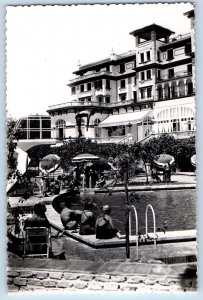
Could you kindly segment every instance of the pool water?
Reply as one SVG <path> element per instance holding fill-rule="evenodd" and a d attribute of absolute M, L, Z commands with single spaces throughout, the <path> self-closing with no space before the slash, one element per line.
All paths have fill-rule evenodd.
<path fill-rule="evenodd" d="M 195 189 L 187 189 L 185 190 L 168 190 L 133 192 L 133 196 L 129 191 L 129 197 L 130 205 L 134 205 L 136 208 L 138 216 L 138 230 L 141 234 L 145 232 L 145 213 L 147 205 L 151 204 L 154 210 L 156 218 L 156 228 L 161 231 L 165 224 L 165 229 L 169 231 L 196 229 L 196 193 Z M 88 194 L 82 194 L 72 197 L 72 209 L 84 209 L 84 203 L 87 199 L 91 199 L 97 206 L 94 210 L 95 215 L 98 216 L 101 212 L 102 206 L 105 204 L 109 204 L 112 210 L 111 213 L 115 226 L 118 229 L 123 233 L 125 232 L 125 208 L 126 196 L 124 192 L 117 192 L 110 195 L 108 193 Z M 152 230 L 153 220 L 151 210 L 148 210 L 148 228 Z M 135 224 L 134 217 L 132 217 L 132 235 L 135 231 Z"/>

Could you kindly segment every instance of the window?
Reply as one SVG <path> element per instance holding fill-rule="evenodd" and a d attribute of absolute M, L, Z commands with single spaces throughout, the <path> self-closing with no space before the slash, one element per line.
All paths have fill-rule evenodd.
<path fill-rule="evenodd" d="M 150 59 L 150 51 L 148 51 L 146 52 L 147 56 L 147 61 L 150 61 L 151 57 Z"/>
<path fill-rule="evenodd" d="M 90 102 L 91 102 L 91 97 L 87 97 L 87 101 Z"/>
<path fill-rule="evenodd" d="M 147 70 L 146 75 L 147 75 L 147 79 L 151 79 L 151 70 Z"/>
<path fill-rule="evenodd" d="M 106 99 L 106 103 L 110 103 L 110 96 L 107 96 Z"/>
<path fill-rule="evenodd" d="M 110 89 L 110 80 L 108 79 L 106 79 L 106 89 Z"/>
<path fill-rule="evenodd" d="M 80 86 L 80 92 L 84 92 L 84 84 L 83 84 L 81 85 Z"/>
<path fill-rule="evenodd" d="M 91 83 L 87 83 L 87 90 L 90 91 L 91 89 Z"/>
<path fill-rule="evenodd" d="M 141 72 L 141 79 L 142 81 L 145 80 L 145 72 Z"/>
<path fill-rule="evenodd" d="M 42 120 L 42 128 L 51 128 L 51 120 Z"/>
<path fill-rule="evenodd" d="M 189 75 L 191 74 L 192 76 L 192 64 L 188 64 L 190 65 L 187 65 L 187 71 Z"/>
<path fill-rule="evenodd" d="M 168 78 L 170 79 L 174 77 L 174 69 L 172 68 L 173 69 L 169 69 L 168 72 Z"/>
<path fill-rule="evenodd" d="M 185 46 L 185 52 L 186 56 L 187 54 L 191 54 L 192 50 L 191 47 L 191 43 L 187 43 Z"/>
<path fill-rule="evenodd" d="M 136 85 L 136 81 L 137 77 L 135 75 L 134 80 L 134 85 Z"/>
<path fill-rule="evenodd" d="M 40 128 L 40 120 L 30 120 L 30 128 Z"/>
<path fill-rule="evenodd" d="M 72 95 L 73 94 L 77 93 L 76 92 L 76 87 L 75 86 L 71 88 Z"/>
<path fill-rule="evenodd" d="M 126 94 L 121 94 L 120 96 L 120 100 L 123 101 L 127 100 L 126 99 Z"/>
<path fill-rule="evenodd" d="M 109 72 L 110 70 L 110 66 L 108 66 L 110 65 L 106 66 L 106 71 Z"/>
<path fill-rule="evenodd" d="M 124 79 L 120 81 L 120 88 L 125 88 L 125 79 Z"/>
<path fill-rule="evenodd" d="M 157 51 L 157 61 L 161 61 L 160 56 L 160 51 Z"/>
<path fill-rule="evenodd" d="M 151 98 L 152 94 L 152 88 L 150 87 L 148 88 L 147 89 L 147 98 Z"/>
<path fill-rule="evenodd" d="M 174 58 L 173 55 L 173 49 L 168 49 L 167 53 L 168 57 L 168 60 L 172 60 Z"/>
<path fill-rule="evenodd" d="M 157 79 L 161 79 L 161 71 L 159 70 L 157 70 Z"/>
<path fill-rule="evenodd" d="M 95 81 L 95 88 L 98 89 L 102 89 L 102 80 L 97 80 L 99 81 Z"/>
<path fill-rule="evenodd" d="M 120 66 L 120 73 L 124 73 L 125 71 L 125 63 L 121 63 Z"/>
<path fill-rule="evenodd" d="M 140 53 L 140 60 L 142 64 L 144 61 L 144 53 Z"/>
<path fill-rule="evenodd" d="M 134 61 L 134 70 L 136 67 L 136 58 Z"/>
<path fill-rule="evenodd" d="M 145 93 L 144 89 L 140 89 L 141 100 L 142 99 L 146 98 L 145 97 Z"/>
<path fill-rule="evenodd" d="M 102 103 L 102 97 L 101 96 L 97 99 L 99 99 L 99 103 Z"/>

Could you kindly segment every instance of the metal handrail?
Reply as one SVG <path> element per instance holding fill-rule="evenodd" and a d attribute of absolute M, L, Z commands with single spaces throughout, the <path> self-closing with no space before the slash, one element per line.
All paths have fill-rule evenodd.
<path fill-rule="evenodd" d="M 147 239 L 148 235 L 148 218 L 147 220 L 148 214 L 148 209 L 150 208 L 152 212 L 153 217 L 154 237 L 154 244 L 156 248 L 156 224 L 155 213 L 153 208 L 151 204 L 148 204 L 146 208 L 145 219 L 146 236 Z"/>
<path fill-rule="evenodd" d="M 137 238 L 136 243 L 136 255 L 137 255 L 136 259 L 138 259 L 138 220 L 137 211 L 134 205 L 132 205 L 131 208 L 133 209 L 135 217 L 136 225 L 136 234 Z M 132 219 L 131 215 L 132 213 L 132 209 L 129 214 L 129 235 L 132 236 Z"/>

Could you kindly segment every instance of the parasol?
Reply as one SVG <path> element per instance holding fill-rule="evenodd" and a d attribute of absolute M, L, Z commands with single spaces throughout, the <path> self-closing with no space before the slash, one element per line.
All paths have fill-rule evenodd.
<path fill-rule="evenodd" d="M 72 162 L 81 162 L 94 161 L 98 161 L 99 159 L 99 157 L 92 154 L 87 153 L 83 153 L 85 154 L 81 154 L 76 156 L 72 159 Z"/>
<path fill-rule="evenodd" d="M 42 159 L 42 160 L 39 165 L 40 170 L 44 173 L 50 173 L 54 171 L 58 168 L 60 160 L 60 157 L 55 154 L 50 154 L 46 156 Z"/>
<path fill-rule="evenodd" d="M 158 154 L 154 160 L 154 162 L 158 165 L 163 166 L 167 164 L 173 165 L 171 164 L 173 164 L 175 160 L 174 157 L 168 154 L 159 154 L 159 156 Z"/>
<path fill-rule="evenodd" d="M 196 166 L 196 154 L 195 154 L 191 157 L 190 161 L 191 159 L 191 163 L 195 168 Z"/>

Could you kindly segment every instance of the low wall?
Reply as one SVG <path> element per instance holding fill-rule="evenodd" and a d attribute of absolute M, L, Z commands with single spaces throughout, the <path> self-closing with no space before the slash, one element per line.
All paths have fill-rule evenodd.
<path fill-rule="evenodd" d="M 27 269 L 22 269 L 10 268 L 7 274 L 7 278 L 8 292 L 11 293 L 40 292 L 38 293 L 47 292 L 66 292 L 68 293 L 77 291 L 82 292 L 132 292 L 144 293 L 149 292 L 168 292 L 172 293 L 181 292 L 195 292 L 197 288 L 196 285 L 196 278 L 176 278 L 165 276 L 156 276 L 148 275 L 144 276 L 134 275 L 129 275 L 93 274 L 82 274 L 66 272 L 43 271 L 39 271 Z"/>

